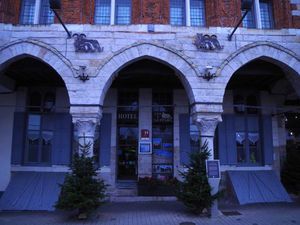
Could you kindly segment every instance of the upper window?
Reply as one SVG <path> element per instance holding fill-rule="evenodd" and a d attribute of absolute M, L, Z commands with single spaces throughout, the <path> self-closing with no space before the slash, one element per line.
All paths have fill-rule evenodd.
<path fill-rule="evenodd" d="M 260 9 L 261 23 L 261 27 L 264 29 L 269 29 L 273 28 L 273 23 L 272 6 L 271 1 L 265 0 L 261 0 L 260 3 Z"/>
<path fill-rule="evenodd" d="M 186 25 L 189 26 L 204 26 L 205 24 L 205 5 L 204 0 L 170 0 L 170 23 L 171 25 L 182 26 Z"/>
<path fill-rule="evenodd" d="M 54 22 L 54 15 L 53 13 L 50 9 L 49 1 L 47 0 L 23 0 L 22 2 L 20 18 L 20 23 L 23 24 L 50 24 Z"/>
<path fill-rule="evenodd" d="M 181 26 L 185 25 L 185 1 L 183 0 L 170 0 L 170 24 L 172 25 L 176 25 Z"/>
<path fill-rule="evenodd" d="M 252 7 L 250 10 L 249 10 L 246 16 L 243 20 L 242 25 L 243 23 L 243 27 L 250 28 L 254 28 L 256 27 L 255 16 L 255 10 L 254 3 Z M 246 10 L 242 10 L 242 15 L 244 15 L 245 11 Z"/>
<path fill-rule="evenodd" d="M 101 24 L 105 25 L 106 24 L 110 24 L 111 16 L 111 0 L 96 0 L 95 5 L 95 19 L 94 17 L 95 24 Z"/>
<path fill-rule="evenodd" d="M 273 19 L 272 2 L 269 0 L 254 0 L 252 9 L 250 10 L 246 16 L 243 21 L 243 27 L 250 28 L 254 28 L 271 29 L 274 27 L 273 23 Z M 242 10 L 242 14 L 246 13 Z"/>
<path fill-rule="evenodd" d="M 205 24 L 205 7 L 204 0 L 190 0 L 190 20 L 191 26 L 204 26 Z"/>
<path fill-rule="evenodd" d="M 131 0 L 116 0 L 115 3 L 116 7 L 115 8 L 115 24 L 122 25 L 126 25 L 131 23 Z"/>

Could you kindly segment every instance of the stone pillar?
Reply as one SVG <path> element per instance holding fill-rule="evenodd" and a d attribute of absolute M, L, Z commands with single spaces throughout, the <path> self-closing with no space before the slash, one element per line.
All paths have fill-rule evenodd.
<path fill-rule="evenodd" d="M 200 136 L 202 144 L 206 142 L 208 143 L 208 147 L 210 151 L 210 155 L 209 159 L 211 160 L 214 159 L 214 136 L 216 128 L 218 124 L 218 123 L 222 121 L 220 113 L 209 113 L 195 112 L 192 114 L 192 118 L 195 125 L 196 124 L 200 132 Z M 219 186 L 220 180 L 222 178 L 209 178 L 209 183 L 212 189 L 211 192 L 212 195 L 216 194 L 219 190 Z M 218 209 L 218 203 L 216 199 L 213 204 L 211 208 L 211 217 L 215 217 L 221 214 L 220 213 Z"/>
<path fill-rule="evenodd" d="M 152 106 L 151 108 L 152 102 L 152 89 L 147 89 L 141 88 L 139 91 L 139 122 L 139 143 L 141 140 L 141 130 L 144 129 L 148 129 L 150 133 L 149 138 L 150 139 L 145 142 L 151 142 L 152 140 Z M 152 154 L 139 154 L 139 150 L 137 148 L 138 160 L 138 177 L 151 177 L 152 175 Z"/>
<path fill-rule="evenodd" d="M 201 143 L 207 142 L 211 154 L 209 159 L 214 159 L 214 136 L 216 128 L 218 124 L 218 123 L 222 121 L 221 116 L 220 114 L 208 114 L 198 113 L 194 113 L 192 116 L 193 122 L 198 128 L 200 132 Z"/>
<path fill-rule="evenodd" d="M 100 121 L 102 117 L 102 108 L 93 106 L 94 107 L 86 106 L 77 107 L 72 106 L 70 110 L 70 111 L 72 115 L 72 119 L 74 126 L 74 132 L 76 132 L 75 136 L 76 135 L 78 139 L 79 144 L 81 145 L 88 144 L 90 143 L 90 147 L 89 151 L 88 156 L 93 156 L 93 149 L 95 133 L 95 129 L 98 124 L 100 124 Z M 79 150 L 81 149 L 76 149 Z"/>

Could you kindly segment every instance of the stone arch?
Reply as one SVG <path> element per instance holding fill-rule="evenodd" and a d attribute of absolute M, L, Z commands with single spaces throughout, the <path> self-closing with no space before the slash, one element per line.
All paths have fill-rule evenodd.
<path fill-rule="evenodd" d="M 256 59 L 261 58 L 268 60 L 286 70 L 291 71 L 300 75 L 300 56 L 288 49 L 280 45 L 270 42 L 263 41 L 265 42 L 257 42 L 249 44 L 241 48 L 236 52 L 232 54 L 224 61 L 216 72 L 216 75 L 222 77 L 225 84 L 227 84 L 235 72 L 240 68 L 251 61 Z"/>
<path fill-rule="evenodd" d="M 74 70 L 72 65 L 70 61 L 66 58 L 56 49 L 43 42 L 31 39 L 23 39 L 12 42 L 8 43 L 5 45 L 0 47 L 0 70 L 7 63 L 18 59 L 24 57 L 31 57 L 40 60 L 54 69 L 60 76 L 64 82 L 69 92 L 71 83 L 71 79 L 75 77 Z"/>
<path fill-rule="evenodd" d="M 106 59 L 104 63 L 98 68 L 96 74 L 98 79 L 101 86 L 102 92 L 100 98 L 100 105 L 102 105 L 106 94 L 113 81 L 116 77 L 118 71 L 130 64 L 141 59 L 147 58 L 153 60 L 158 61 L 169 66 L 175 70 L 185 89 L 191 104 L 196 101 L 196 97 L 193 91 L 197 84 L 197 80 L 200 73 L 197 68 L 196 65 L 180 52 L 165 46 L 155 43 L 137 43 L 122 49 L 110 57 Z"/>

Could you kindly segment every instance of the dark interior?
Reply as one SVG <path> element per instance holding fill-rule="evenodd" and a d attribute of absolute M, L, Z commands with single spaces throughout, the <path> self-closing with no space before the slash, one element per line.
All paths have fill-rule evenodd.
<path fill-rule="evenodd" d="M 9 65 L 6 68 L 3 72 L 4 75 L 16 81 L 16 86 L 65 86 L 63 81 L 59 74 L 51 67 L 45 63 L 39 60 L 30 57 L 26 57 L 13 62 Z"/>
<path fill-rule="evenodd" d="M 127 66 L 118 72 L 118 77 L 114 81 L 112 85 L 113 88 L 151 88 L 155 87 L 172 89 L 170 88 L 183 88 L 180 80 L 176 75 L 174 70 L 168 66 L 156 61 L 147 59 L 143 59 L 133 63 Z"/>
<path fill-rule="evenodd" d="M 282 79 L 286 79 L 284 73 L 281 68 L 274 64 L 261 59 L 257 59 L 248 63 L 239 69 L 235 72 L 227 86 L 227 89 L 231 90 L 234 89 L 247 89 L 264 90 L 271 91 L 273 85 Z"/>

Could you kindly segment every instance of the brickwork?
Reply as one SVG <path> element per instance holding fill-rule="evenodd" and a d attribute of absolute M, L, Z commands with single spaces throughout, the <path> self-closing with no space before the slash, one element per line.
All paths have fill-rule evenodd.
<path fill-rule="evenodd" d="M 232 27 L 236 25 L 241 16 L 241 0 L 212 0 L 205 2 L 206 26 L 211 27 Z M 169 0 L 132 0 L 132 24 L 169 24 L 169 7 L 170 9 Z M 64 22 L 68 24 L 94 24 L 94 14 L 95 0 L 84 0 L 86 1 L 78 0 L 61 0 L 62 9 L 59 12 Z M 300 28 L 300 3 L 296 0 L 273 0 L 273 10 L 275 21 L 275 29 L 290 28 Z M 12 1 L 4 0 L 0 2 L 0 23 L 7 23 L 18 24 L 20 10 L 21 0 L 14 0 Z M 57 18 L 54 22 L 58 23 Z"/>
<path fill-rule="evenodd" d="M 0 2 L 0 23 L 5 23 L 18 24 L 19 20 L 19 16 L 21 1 L 19 0 L 3 0 L 1 1 Z"/>
<path fill-rule="evenodd" d="M 275 21 L 274 19 L 276 29 L 287 28 L 292 27 L 291 7 L 290 1 L 273 0 L 273 10 Z"/>
<path fill-rule="evenodd" d="M 94 17 L 94 13 L 95 1 L 93 0 L 84 0 L 86 1 L 78 0 L 71 0 L 73 1 L 67 0 L 61 0 L 61 5 L 62 9 L 60 10 L 60 14 L 62 18 L 65 23 L 74 24 L 82 24 L 93 23 Z"/>
<path fill-rule="evenodd" d="M 241 1 L 233 0 L 213 0 L 211 1 L 206 1 L 206 16 L 207 26 L 216 26 L 227 27 L 231 27 L 236 25 L 241 16 Z"/>
<path fill-rule="evenodd" d="M 169 1 L 167 0 L 132 0 L 132 23 L 135 24 L 168 24 L 169 22 Z"/>

